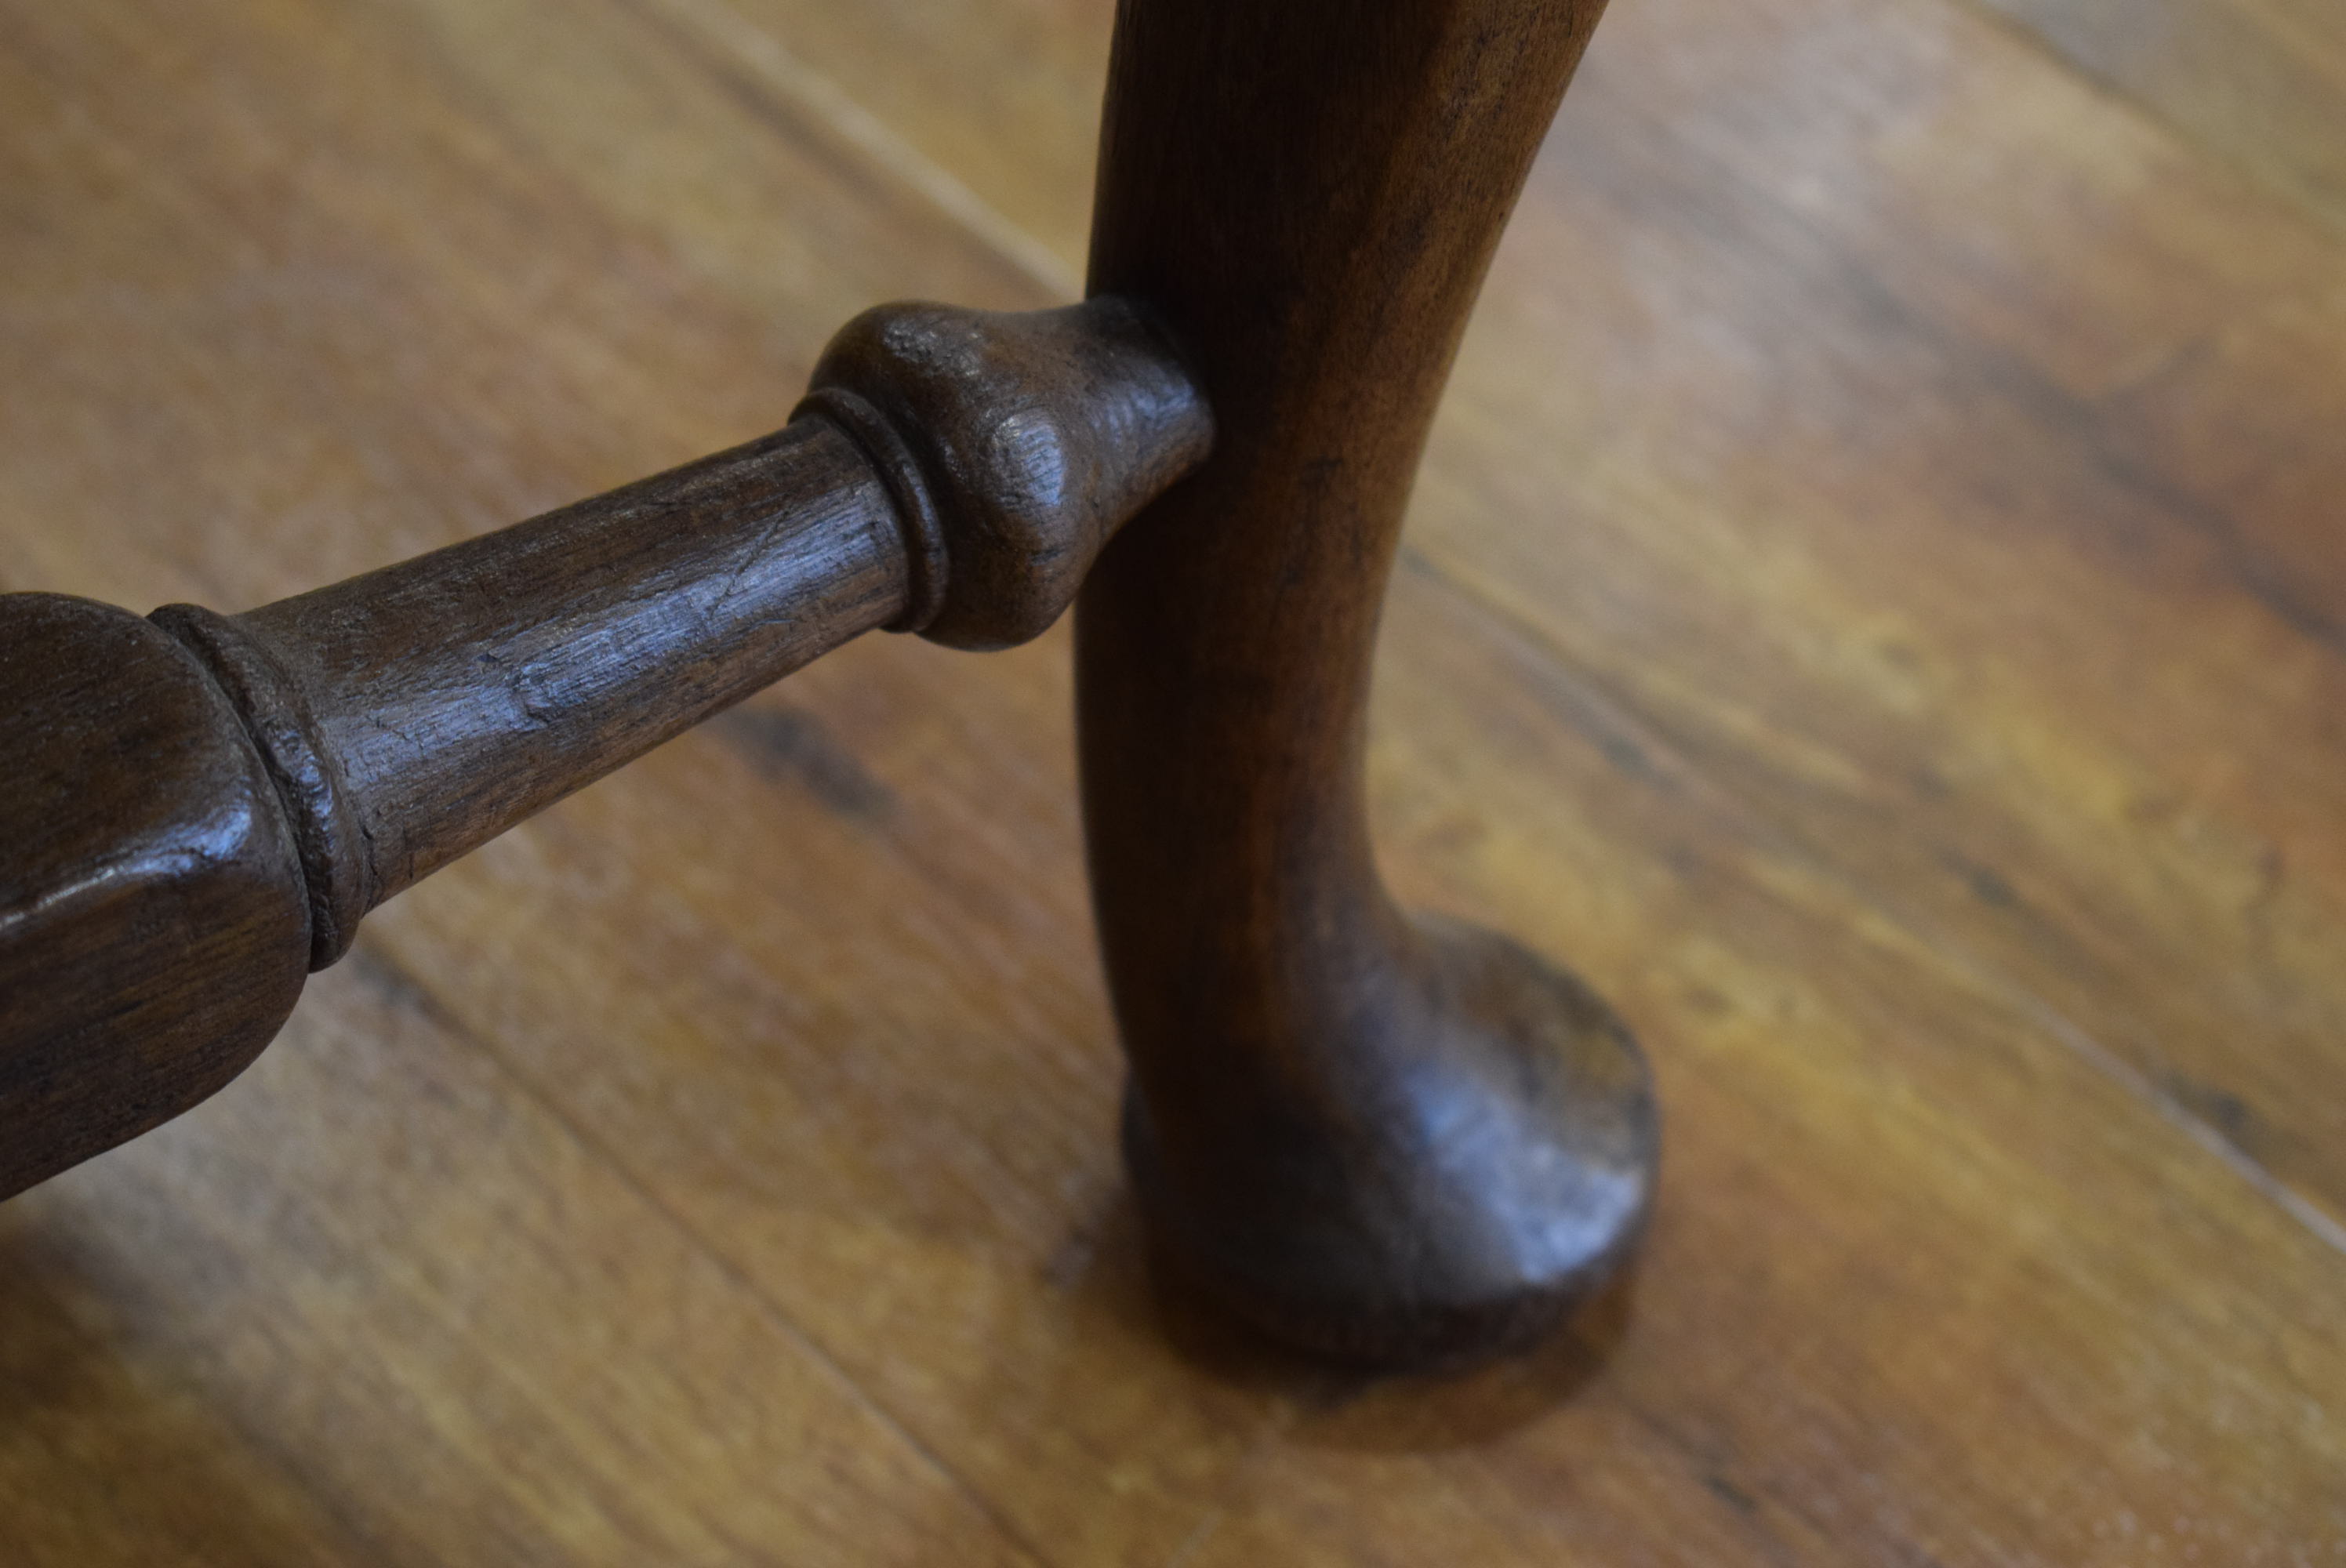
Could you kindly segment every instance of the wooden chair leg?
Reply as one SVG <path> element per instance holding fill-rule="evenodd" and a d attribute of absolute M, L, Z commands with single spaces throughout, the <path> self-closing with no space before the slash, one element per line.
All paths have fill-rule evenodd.
<path fill-rule="evenodd" d="M 1122 0 L 1111 64 L 1090 286 L 1148 300 L 1181 342 L 1218 417 L 1214 455 L 1118 537 L 1078 599 L 1080 748 L 1090 860 L 1107 968 L 1134 1076 L 1126 1125 L 1127 1156 L 1163 1253 L 1235 1309 L 1278 1335 L 1326 1352 L 1389 1363 L 1451 1359 L 1514 1347 L 1535 1337 L 1622 1258 L 1647 1213 L 1657 1156 L 1657 1120 L 1644 1061 L 1621 1023 L 1580 983 L 1496 934 L 1399 912 L 1376 873 L 1363 812 L 1363 717 L 1378 613 L 1422 441 L 1489 257 L 1602 0 Z"/>
<path fill-rule="evenodd" d="M 1122 301 L 1017 316 L 905 304 L 866 311 L 831 341 L 793 423 L 772 435 L 499 531 L 236 616 L 171 605 L 148 616 L 60 595 L 0 596 L 0 1200 L 191 1108 L 242 1070 L 286 1021 L 309 972 L 342 958 L 369 910 L 537 810 L 861 633 L 884 624 L 961 648 L 1006 647 L 1054 623 L 1109 534 L 1210 447 L 1211 417 L 1153 325 Z"/>

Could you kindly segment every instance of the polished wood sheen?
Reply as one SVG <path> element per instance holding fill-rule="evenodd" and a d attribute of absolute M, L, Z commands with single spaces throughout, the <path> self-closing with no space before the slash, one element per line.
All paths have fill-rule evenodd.
<path fill-rule="evenodd" d="M 1658 1124 L 1647 1067 L 1623 1024 L 1581 983 L 1494 933 L 1402 914 L 1375 873 L 1362 795 L 1371 650 L 1406 498 L 1441 388 L 1494 245 L 1602 5 L 1487 0 L 1261 6 L 1240 0 L 1128 0 L 1119 7 L 1103 137 L 1092 287 L 1149 300 L 1183 341 L 1228 433 L 1209 464 L 1124 536 L 1080 601 L 1078 682 L 1087 833 L 1105 955 L 1135 1079 L 1124 1134 L 1135 1176 L 1169 1257 L 1222 1299 L 1282 1337 L 1362 1361 L 1435 1361 L 1525 1345 L 1606 1277 L 1636 1237 L 1651 1199 Z"/>
<path fill-rule="evenodd" d="M 1160 1285 L 1115 1135 L 1128 1074 L 1096 952 L 1077 809 L 1069 625 L 981 659 L 912 636 L 862 636 L 535 816 L 376 910 L 253 1066 L 189 1115 L 0 1205 L 0 1560 L 26 1568 L 456 1568 L 650 1563 L 984 1568 L 2198 1568 L 2336 1561 L 2346 1471 L 2346 666 L 2334 628 L 2346 612 L 2346 240 L 2270 170 L 2337 168 L 2346 130 L 2319 89 L 2335 0 L 1618 0 L 1598 25 L 1493 260 L 1427 440 L 1379 628 L 1365 786 L 1379 867 L 1396 895 L 1565 959 L 1635 1028 L 1664 1106 L 1665 1159 L 1635 1269 L 1534 1353 L 1453 1376 L 1370 1376 L 1270 1349 Z M 0 588 L 241 610 L 413 556 L 758 437 L 784 422 L 838 324 L 882 298 L 1036 310 L 1082 294 L 1113 0 L 219 0 L 0 1 Z"/>
<path fill-rule="evenodd" d="M 250 1062 L 284 1023 L 308 971 L 343 957 L 366 913 L 423 877 L 647 750 L 866 631 L 887 624 L 964 647 L 1007 647 L 1046 631 L 1124 518 L 1198 462 L 1211 442 L 1212 422 L 1158 330 L 1124 300 L 1106 300 L 1025 316 L 895 305 L 851 321 L 818 364 L 800 418 L 780 433 L 495 533 L 229 618 L 192 605 L 165 606 L 143 626 L 122 611 L 53 595 L 0 596 L 0 686 L 19 763 L 0 783 L 0 1197 L 193 1106 Z"/>
<path fill-rule="evenodd" d="M 27 594 L 0 597 L 0 677 L 12 746 L 0 786 L 0 1194 L 10 1194 L 162 1122 L 217 1091 L 249 1063 L 291 1011 L 310 965 L 301 863 L 270 778 L 230 700 L 184 646 L 131 613 L 62 595 Z"/>

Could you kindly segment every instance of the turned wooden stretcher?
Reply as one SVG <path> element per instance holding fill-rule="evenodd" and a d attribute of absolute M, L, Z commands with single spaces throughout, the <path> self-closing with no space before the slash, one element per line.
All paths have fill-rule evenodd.
<path fill-rule="evenodd" d="M 1100 940 L 1133 1075 L 1124 1132 L 1128 1164 L 1165 1255 L 1240 1314 L 1301 1345 L 1381 1362 L 1441 1359 L 1524 1344 L 1616 1267 L 1641 1228 L 1652 1191 L 1658 1131 L 1646 1069 L 1626 1030 L 1576 980 L 1499 936 L 1399 911 L 1377 878 L 1362 807 L 1363 722 L 1376 620 L 1419 449 L 1490 252 L 1601 5 L 1596 0 L 1125 0 L 1112 52 L 1088 303 L 1022 318 L 904 305 L 860 316 L 832 343 L 797 415 L 779 433 L 500 532 L 233 617 L 178 605 L 145 616 L 52 594 L 0 597 L 0 707 L 9 735 L 0 789 L 0 1196 L 18 1191 L 188 1109 L 233 1078 L 286 1020 L 308 972 L 338 959 L 369 909 L 525 817 L 848 639 L 882 626 L 978 649 L 1031 638 L 1077 601 L 1080 762 Z"/>

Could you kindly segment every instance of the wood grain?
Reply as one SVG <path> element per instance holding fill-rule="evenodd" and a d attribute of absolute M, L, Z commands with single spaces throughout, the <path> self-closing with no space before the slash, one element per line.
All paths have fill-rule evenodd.
<path fill-rule="evenodd" d="M 148 616 L 56 594 L 0 595 L 0 704 L 12 713 L 19 764 L 0 792 L 0 1199 L 186 1110 L 221 1087 L 271 1036 L 299 994 L 298 948 L 318 970 L 344 957 L 366 912 L 478 845 L 860 634 L 884 625 L 954 647 L 996 649 L 1033 638 L 1056 621 L 1116 530 L 1210 449 L 1213 421 L 1158 326 L 1126 300 L 1107 297 L 1024 314 L 903 303 L 865 311 L 834 336 L 790 424 L 779 432 L 523 522 L 231 617 L 182 602 Z"/>
<path fill-rule="evenodd" d="M 284 1021 L 300 993 L 311 943 L 300 857 L 270 779 L 230 702 L 186 648 L 130 612 L 62 595 L 36 594 L 0 597 L 0 690 L 5 690 L 11 759 L 0 794 L 0 843 L 8 846 L 0 880 L 0 1194 L 9 1195 L 138 1134 L 214 1093 L 250 1062 Z"/>
<path fill-rule="evenodd" d="M 1136 1186 L 1163 1258 L 1234 1310 L 1285 1339 L 1364 1364 L 1421 1366 L 1526 1348 L 1620 1268 L 1650 1212 L 1658 1135 L 1649 1073 L 1627 1029 L 1586 983 L 1494 931 L 1402 912 L 1376 873 L 1363 794 L 1370 666 L 1388 576 L 1423 439 L 1490 254 L 1602 6 L 1490 1 L 1281 7 L 1129 0 L 1119 7 L 1104 123 L 1090 287 L 1150 302 L 1186 348 L 1223 433 L 1210 460 L 1133 524 L 1084 588 L 1077 622 L 1078 734 L 1088 860 L 1107 973 L 1134 1080 L 1122 1135 Z"/>
<path fill-rule="evenodd" d="M 2186 137 L 2066 73 L 2026 37 L 1962 5 L 1652 0 L 1602 27 L 1495 263 L 1421 477 L 1409 543 L 1438 574 L 1519 623 L 1830 860 L 2044 999 L 2069 1026 L 2335 1221 L 2346 1220 L 2346 937 L 2334 805 L 2346 562 L 2332 528 L 2346 363 L 2346 250 L 2320 226 Z M 886 45 L 821 57 L 860 88 Z M 1031 148 L 1056 147 L 1081 127 L 1015 127 Z"/>
<path fill-rule="evenodd" d="M 1636 1288 L 1551 1355 L 1461 1381 L 1358 1383 L 1288 1364 L 1152 1296 L 1112 1145 L 1119 1078 L 1079 877 L 1064 634 L 981 663 L 892 638 L 862 644 L 588 790 L 383 911 L 254 1073 L 194 1116 L 1 1210 L 0 1505 L 27 1561 L 1369 1563 L 2325 1563 L 2346 1539 L 2341 1255 L 2298 1195 L 2334 1194 L 2341 968 L 2335 645 L 2280 605 L 2337 605 L 2324 495 L 2341 260 L 2324 229 L 2003 26 L 1940 2 L 1641 0 L 1601 27 L 1471 327 L 1404 544 L 1372 723 L 1371 793 L 1396 891 L 1569 954 L 1636 1023 L 1655 1061 L 1673 1143 Z M 909 148 L 1076 270 L 1106 5 L 600 6 L 195 7 L 160 29 L 111 6 L 0 8 L 1 582 L 124 601 L 255 603 L 496 524 L 772 427 L 837 321 L 885 296 L 1053 303 L 1035 261 L 954 217 Z M 810 79 L 872 111 L 888 138 L 831 118 Z"/>
<path fill-rule="evenodd" d="M 2346 233 L 2346 15 L 2322 0 L 2190 0 L 2187 3 L 2118 4 L 2116 0 L 1979 0 L 2026 26 L 2084 74 L 2132 99 L 2138 107 Z"/>

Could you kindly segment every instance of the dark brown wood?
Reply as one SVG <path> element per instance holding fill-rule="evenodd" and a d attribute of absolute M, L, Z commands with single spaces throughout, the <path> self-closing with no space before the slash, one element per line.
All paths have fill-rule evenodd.
<path fill-rule="evenodd" d="M 211 1095 L 250 1063 L 290 1014 L 309 966 L 308 921 L 299 860 L 270 779 L 228 699 L 179 643 L 132 613 L 64 596 L 22 593 L 0 597 L 0 712 L 7 728 L 6 764 L 0 768 L 0 1196 L 15 1191 L 149 1128 Z"/>
<path fill-rule="evenodd" d="M 905 601 L 905 557 L 885 486 L 850 439 L 829 423 L 807 420 L 760 440 L 517 525 L 231 618 L 184 604 L 158 610 L 154 620 L 196 652 L 244 715 L 286 801 L 309 881 L 315 967 L 344 953 L 364 912 L 473 848 L 709 714 L 901 612 Z"/>
<path fill-rule="evenodd" d="M 1083 593 L 1078 620 L 1081 750 L 1091 864 L 1107 965 L 1133 1074 L 1127 1153 L 1165 1255 L 1244 1316 L 1302 1345 L 1381 1362 L 1440 1360 L 1525 1343 L 1618 1263 L 1647 1213 L 1658 1136 L 1645 1065 L 1624 1027 L 1580 983 L 1497 935 L 1399 912 L 1377 878 L 1363 811 L 1363 718 L 1378 612 L 1419 450 L 1487 259 L 1601 5 L 1594 0 L 1124 0 L 1117 15 L 1090 285 L 1148 302 L 1188 351 L 1224 432 L 1211 462 L 1121 536 Z"/>
<path fill-rule="evenodd" d="M 1165 341 L 1129 305 L 1102 299 L 1060 311 L 1006 316 L 929 306 L 888 306 L 851 321 L 819 364 L 799 418 L 777 433 L 506 529 L 233 617 L 180 604 L 149 618 L 56 595 L 0 597 L 0 700 L 16 763 L 0 780 L 0 1196 L 193 1106 L 250 1062 L 291 1012 L 304 972 L 342 957 L 368 910 L 524 819 L 867 629 L 890 625 L 962 647 L 1003 647 L 1035 636 L 1056 619 L 1114 528 L 1207 451 L 1212 422 Z"/>
<path fill-rule="evenodd" d="M 1627 1312 L 1592 1314 L 1535 1359 L 1458 1380 L 1334 1379 L 1152 1308 L 1108 1127 L 1121 1073 L 1080 890 L 1064 626 L 998 658 L 868 635 L 392 901 L 252 1070 L 192 1115 L 0 1207 L 0 1559 L 11 1568 L 497 1568 L 527 1563 L 1444 1568 L 2141 1568 L 2331 1562 L 2346 1457 L 2346 660 L 2300 609 L 2346 611 L 2346 247 L 2123 69 L 2152 53 L 2204 90 L 2268 79 L 2194 14 L 2340 25 L 2339 0 L 1645 0 L 1609 7 L 1492 265 L 1427 448 L 1380 634 L 1369 777 L 1386 878 L 1572 962 L 1637 1026 L 1667 1110 L 1666 1175 Z M 832 328 L 881 296 L 1056 303 L 995 250 L 1005 214 L 1079 279 L 1113 0 L 424 0 L 303 4 L 0 1 L 0 586 L 244 609 L 585 495 L 779 423 Z M 1996 12 L 2102 16 L 2128 57 L 2068 63 Z"/>

